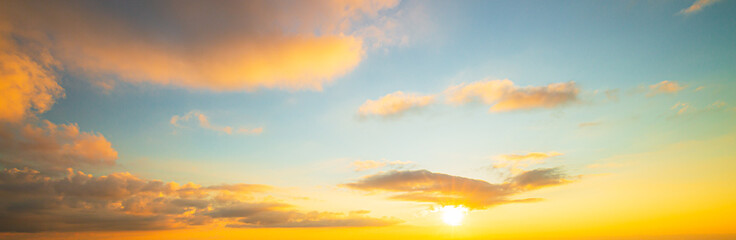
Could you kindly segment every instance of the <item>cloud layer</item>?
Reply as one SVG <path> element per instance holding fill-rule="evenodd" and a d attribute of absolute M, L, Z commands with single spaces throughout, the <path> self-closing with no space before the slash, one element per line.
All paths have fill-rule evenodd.
<path fill-rule="evenodd" d="M 367 0 L 363 1 L 231 1 L 214 5 L 196 1 L 177 1 L 141 2 L 140 8 L 121 7 L 118 3 L 90 1 L 54 2 L 15 1 L 6 3 L 0 11 L 0 22 L 8 33 L 15 35 L 25 34 L 36 37 L 26 40 L 48 47 L 67 70 L 95 77 L 108 76 L 131 82 L 141 82 L 220 91 L 252 90 L 259 88 L 274 88 L 294 90 L 305 89 L 319 90 L 325 84 L 349 72 L 358 65 L 364 53 L 363 44 L 371 39 L 359 34 L 360 30 L 370 26 L 370 20 L 379 18 L 382 10 L 396 7 L 398 0 Z M 31 12 L 35 18 L 26 18 Z M 43 105 L 36 105 L 41 111 Z"/>
<path fill-rule="evenodd" d="M 513 195 L 540 188 L 564 184 L 571 181 L 558 168 L 546 168 L 527 171 L 514 176 L 499 184 L 495 184 L 484 181 L 422 170 L 392 171 L 367 176 L 356 182 L 343 185 L 349 188 L 368 191 L 380 191 L 394 193 L 389 198 L 397 200 L 433 203 L 443 205 L 462 205 L 471 209 L 485 209 L 497 205 L 518 202 L 536 201 L 540 199 L 509 199 Z"/>
<path fill-rule="evenodd" d="M 184 228 L 195 225 L 218 224 L 233 227 L 321 227 L 348 226 L 382 226 L 396 224 L 402 221 L 394 218 L 374 218 L 367 215 L 368 211 L 358 211 L 349 213 L 313 212 L 301 212 L 296 210 L 289 204 L 258 196 L 270 190 L 270 186 L 247 184 L 219 185 L 206 187 L 191 183 L 181 185 L 174 182 L 165 183 L 161 181 L 141 179 L 129 173 L 116 173 L 97 177 L 69 169 L 66 177 L 49 177 L 36 170 L 11 168 L 0 171 L 0 231 L 7 232 L 146 230 Z"/>
<path fill-rule="evenodd" d="M 55 124 L 44 119 L 40 125 L 29 123 L 21 124 L 0 124 L 0 163 L 6 167 L 31 167 L 51 174 L 63 172 L 68 168 L 107 166 L 114 165 L 118 157 L 118 153 L 104 136 L 98 133 L 80 131 L 76 124 Z"/>

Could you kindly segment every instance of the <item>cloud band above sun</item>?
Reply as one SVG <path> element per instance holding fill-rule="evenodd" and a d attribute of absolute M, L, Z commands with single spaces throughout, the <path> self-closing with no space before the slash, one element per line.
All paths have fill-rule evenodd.
<path fill-rule="evenodd" d="M 399 171 L 395 170 L 367 176 L 355 182 L 342 185 L 357 190 L 385 192 L 392 193 L 390 198 L 396 200 L 433 203 L 441 205 L 462 205 L 471 209 L 485 209 L 493 206 L 510 203 L 535 201 L 540 200 L 535 198 L 517 199 L 510 199 L 513 195 L 536 189 L 564 184 L 573 181 L 558 168 L 543 168 L 523 172 L 514 176 L 499 184 L 494 184 L 481 180 L 431 172 L 427 170 L 413 170 Z"/>

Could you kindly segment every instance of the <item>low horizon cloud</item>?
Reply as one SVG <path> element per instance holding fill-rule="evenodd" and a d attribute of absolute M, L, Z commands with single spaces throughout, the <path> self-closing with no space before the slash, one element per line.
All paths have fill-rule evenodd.
<path fill-rule="evenodd" d="M 558 168 L 543 168 L 523 172 L 515 175 L 498 184 L 489 183 L 485 181 L 440 173 L 431 172 L 427 170 L 408 170 L 402 171 L 394 170 L 366 176 L 358 181 L 341 185 L 348 188 L 371 192 L 381 192 L 394 193 L 388 197 L 393 200 L 432 203 L 444 206 L 449 205 L 462 205 L 472 210 L 475 209 L 482 210 L 498 205 L 511 203 L 539 201 L 541 199 L 535 198 L 513 199 L 509 197 L 518 194 L 541 188 L 565 184 L 573 181 Z"/>

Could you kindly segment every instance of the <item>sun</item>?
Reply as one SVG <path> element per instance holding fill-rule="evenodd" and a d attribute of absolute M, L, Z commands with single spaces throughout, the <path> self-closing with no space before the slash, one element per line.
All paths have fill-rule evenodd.
<path fill-rule="evenodd" d="M 444 206 L 438 210 L 443 213 L 442 218 L 443 222 L 451 226 L 460 226 L 464 217 L 467 213 L 468 209 L 460 205 L 458 206 Z"/>

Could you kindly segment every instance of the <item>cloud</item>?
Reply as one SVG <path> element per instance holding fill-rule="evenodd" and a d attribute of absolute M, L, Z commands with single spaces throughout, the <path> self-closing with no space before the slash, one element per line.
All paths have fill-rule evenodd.
<path fill-rule="evenodd" d="M 707 109 L 711 110 L 715 109 L 719 109 L 725 107 L 727 104 L 723 101 L 718 100 L 712 103 L 707 106 Z"/>
<path fill-rule="evenodd" d="M 51 57 L 46 49 L 36 49 L 30 46 L 19 45 L 15 38 L 22 38 L 22 36 L 11 36 L 7 29 L 0 25 L 0 77 L 1 81 L 0 86 L 0 122 L 20 122 L 31 116 L 48 111 L 54 104 L 56 99 L 64 96 L 64 89 L 57 83 L 55 73 L 53 69 L 57 64 L 56 60 Z"/>
<path fill-rule="evenodd" d="M 240 127 L 236 129 L 230 126 L 224 126 L 214 125 L 209 122 L 209 118 L 201 112 L 197 111 L 191 111 L 186 114 L 182 116 L 176 115 L 171 117 L 170 122 L 173 126 L 178 127 L 183 127 L 182 122 L 198 121 L 199 127 L 210 130 L 224 133 L 230 135 L 234 133 L 239 134 L 257 135 L 263 132 L 263 127 L 252 128 L 248 128 Z"/>
<path fill-rule="evenodd" d="M 373 115 L 384 116 L 397 115 L 412 109 L 420 108 L 428 105 L 434 102 L 434 95 L 422 95 L 411 93 L 405 93 L 398 91 L 386 95 L 376 100 L 368 100 L 360 106 L 358 111 L 360 115 L 365 116 Z"/>
<path fill-rule="evenodd" d="M 498 158 L 503 160 L 512 161 L 534 160 L 541 160 L 552 157 L 557 156 L 563 155 L 562 153 L 554 152 L 546 152 L 548 153 L 540 152 L 529 152 L 531 153 L 521 154 L 511 154 L 499 155 Z"/>
<path fill-rule="evenodd" d="M 676 111 L 678 115 L 681 115 L 687 112 L 687 111 L 691 111 L 694 110 L 694 107 L 691 107 L 691 105 L 687 103 L 683 103 L 679 102 L 677 103 L 670 108 L 673 110 L 680 109 Z"/>
<path fill-rule="evenodd" d="M 653 85 L 649 85 L 650 91 L 647 95 L 648 96 L 653 96 L 659 94 L 669 94 L 676 93 L 684 89 L 685 89 L 685 87 L 676 82 L 668 81 L 666 81 L 666 80 Z"/>
<path fill-rule="evenodd" d="M 502 204 L 535 201 L 540 199 L 509 199 L 513 195 L 540 188 L 564 184 L 571 181 L 557 168 L 544 168 L 524 172 L 508 178 L 505 182 L 498 184 L 489 183 L 485 181 L 439 173 L 435 173 L 425 170 L 390 171 L 367 176 L 356 182 L 345 184 L 343 186 L 354 189 L 369 191 L 377 191 L 395 193 L 389 198 L 397 200 L 433 203 L 443 205 L 462 205 L 472 209 L 483 209 Z"/>
<path fill-rule="evenodd" d="M 399 115 L 404 112 L 432 104 L 437 96 L 444 96 L 448 104 L 459 105 L 474 101 L 479 101 L 491 105 L 489 112 L 501 112 L 540 108 L 552 108 L 562 106 L 577 101 L 579 90 L 574 82 L 560 83 L 555 83 L 540 87 L 530 86 L 517 88 L 511 80 L 505 79 L 503 80 L 486 80 L 474 82 L 468 84 L 464 83 L 447 88 L 442 94 L 430 95 L 409 94 L 398 91 L 387 95 L 375 100 L 368 100 L 357 110 L 361 116 L 375 115 L 382 116 L 388 116 Z"/>
<path fill-rule="evenodd" d="M 410 161 L 389 161 L 383 160 L 379 161 L 371 160 L 357 160 L 353 162 L 350 164 L 354 167 L 354 171 L 358 172 L 363 171 L 380 168 L 387 166 L 402 166 L 413 163 Z"/>
<path fill-rule="evenodd" d="M 449 103 L 458 105 L 477 100 L 483 103 L 492 105 L 488 111 L 495 112 L 500 112 L 539 108 L 553 108 L 577 101 L 579 90 L 574 82 L 560 83 L 555 83 L 539 87 L 530 86 L 526 87 L 517 87 L 511 80 L 505 79 L 503 80 L 485 80 L 467 84 L 463 83 L 449 88 L 445 91 L 446 98 Z"/>
<path fill-rule="evenodd" d="M 0 124 L 0 157 L 0 163 L 6 167 L 32 167 L 50 173 L 58 173 L 63 172 L 68 168 L 104 166 L 113 166 L 118 157 L 118 152 L 113 148 L 111 143 L 100 133 L 80 131 L 77 124 L 55 124 L 44 119 L 40 125 L 28 123 L 22 124 Z"/>
<path fill-rule="evenodd" d="M 48 41 L 38 41 L 50 48 L 67 70 L 80 74 L 98 77 L 107 76 L 134 83 L 140 82 L 217 91 L 236 91 L 269 88 L 296 90 L 308 89 L 319 90 L 326 84 L 352 71 L 360 62 L 364 54 L 364 41 L 374 41 L 371 37 L 359 34 L 361 30 L 372 26 L 370 22 L 383 16 L 383 10 L 393 8 L 399 3 L 395 0 L 336 1 L 260 1 L 234 1 L 213 5 L 198 1 L 164 1 L 140 5 L 146 12 L 112 3 L 89 1 L 76 1 L 64 3 L 19 1 L 7 3 L 0 12 L 0 21 L 8 25 L 15 34 L 33 29 L 35 35 L 49 35 Z M 35 18 L 26 18 L 31 13 Z"/>
<path fill-rule="evenodd" d="M 273 211 L 268 212 L 259 212 L 239 220 L 240 224 L 234 224 L 228 225 L 229 227 L 248 228 L 261 228 L 265 227 L 278 228 L 294 228 L 317 227 L 354 227 L 377 226 L 383 226 L 394 225 L 403 222 L 402 220 L 390 217 L 376 218 L 365 216 L 369 211 L 354 211 L 347 214 L 343 213 L 327 212 L 320 212 L 314 211 L 305 213 L 294 211 L 285 211 L 281 212 Z"/>
<path fill-rule="evenodd" d="M 66 177 L 54 177 L 29 168 L 11 168 L 0 171 L 0 232 L 88 231 L 113 231 L 166 229 L 185 228 L 198 225 L 219 224 L 234 227 L 289 227 L 382 226 L 396 224 L 402 221 L 394 218 L 375 218 L 367 216 L 365 211 L 352 212 L 348 214 L 324 212 L 302 212 L 295 210 L 293 206 L 274 200 L 273 197 L 263 196 L 272 188 L 265 185 L 245 184 L 218 185 L 206 187 L 191 183 L 182 185 L 175 182 L 164 183 L 158 180 L 146 180 L 126 172 L 97 176 L 68 169 Z"/>
<path fill-rule="evenodd" d="M 493 165 L 493 169 L 506 169 L 512 174 L 517 174 L 525 172 L 528 167 L 544 163 L 545 160 L 552 157 L 564 155 L 562 153 L 554 152 L 531 152 L 524 154 L 511 154 L 499 155 L 495 157 L 495 162 Z"/>
<path fill-rule="evenodd" d="M 688 15 L 696 13 L 702 10 L 703 8 L 713 4 L 720 1 L 721 0 L 696 0 L 692 5 L 687 8 L 683 9 L 679 12 L 679 14 Z"/>

